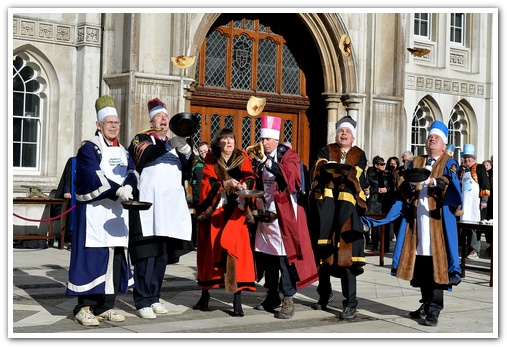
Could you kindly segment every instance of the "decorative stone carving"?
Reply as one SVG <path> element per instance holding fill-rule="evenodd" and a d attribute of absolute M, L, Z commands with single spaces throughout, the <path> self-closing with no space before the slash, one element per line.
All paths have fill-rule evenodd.
<path fill-rule="evenodd" d="M 413 89 L 429 91 L 454 93 L 464 95 L 484 95 L 484 86 L 464 81 L 460 81 L 444 80 L 437 78 L 425 76 L 417 76 L 407 73 L 405 87 L 409 89 Z"/>
<path fill-rule="evenodd" d="M 53 26 L 49 24 L 41 23 L 39 26 L 38 37 L 44 39 L 52 39 L 53 37 Z"/>
<path fill-rule="evenodd" d="M 452 91 L 458 93 L 459 91 L 459 83 L 457 82 L 452 82 Z"/>
<path fill-rule="evenodd" d="M 24 21 L 24 19 L 21 23 L 21 33 L 20 31 L 21 36 L 27 36 L 34 37 L 35 35 L 35 22 L 30 21 Z"/>
<path fill-rule="evenodd" d="M 426 78 L 426 89 L 433 89 L 433 82 L 434 82 L 433 78 Z"/>
<path fill-rule="evenodd" d="M 423 89 L 424 87 L 424 78 L 422 77 L 417 77 L 417 85 L 416 85 L 418 89 Z"/>
<path fill-rule="evenodd" d="M 450 91 L 451 87 L 451 81 L 447 80 L 445 81 L 444 82 L 444 90 L 446 91 Z"/>
<path fill-rule="evenodd" d="M 97 28 L 93 28 L 87 27 L 86 30 L 87 35 L 86 36 L 86 41 L 89 42 L 95 43 L 99 43 L 100 40 L 99 31 Z"/>
<path fill-rule="evenodd" d="M 77 35 L 76 42 L 78 46 L 87 45 L 95 46 L 100 45 L 101 42 L 100 27 L 87 25 L 82 25 L 77 28 Z"/>
<path fill-rule="evenodd" d="M 406 86 L 409 87 L 415 87 L 415 85 L 416 77 L 412 75 L 408 75 L 407 78 L 407 82 Z"/>
<path fill-rule="evenodd" d="M 465 66 L 465 56 L 462 54 L 451 53 L 450 56 L 450 63 L 455 65 L 464 66 Z"/>
<path fill-rule="evenodd" d="M 68 42 L 71 40 L 70 35 L 70 28 L 67 26 L 62 26 L 58 25 L 57 28 L 57 33 L 56 40 L 59 41 L 63 41 Z"/>
<path fill-rule="evenodd" d="M 467 94 L 468 92 L 468 84 L 466 83 L 462 83 L 460 84 L 461 88 L 461 93 L 463 94 Z"/>

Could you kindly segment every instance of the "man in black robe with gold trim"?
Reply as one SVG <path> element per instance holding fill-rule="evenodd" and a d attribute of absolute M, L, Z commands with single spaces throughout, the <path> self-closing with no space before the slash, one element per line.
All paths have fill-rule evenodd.
<path fill-rule="evenodd" d="M 343 301 L 343 310 L 340 315 L 340 319 L 351 319 L 355 317 L 358 302 L 356 298 L 356 277 L 364 272 L 365 259 L 364 251 L 363 227 L 360 221 L 360 216 L 366 211 L 366 199 L 363 189 L 366 185 L 365 172 L 367 161 L 364 151 L 354 145 L 356 129 L 356 123 L 351 117 L 345 116 L 337 123 L 336 134 L 336 143 L 330 144 L 322 148 L 319 152 L 314 171 L 311 196 L 310 231 L 316 260 L 319 271 L 319 284 L 317 290 L 319 294 L 319 300 L 312 308 L 325 310 L 328 303 L 333 297 L 330 276 L 341 278 Z M 329 165 L 334 165 L 336 169 L 329 169 Z"/>

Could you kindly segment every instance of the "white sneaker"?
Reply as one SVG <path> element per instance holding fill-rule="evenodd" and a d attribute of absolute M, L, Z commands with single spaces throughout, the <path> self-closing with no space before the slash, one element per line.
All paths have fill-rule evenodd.
<path fill-rule="evenodd" d="M 106 311 L 101 314 L 96 316 L 96 318 L 100 321 L 106 320 L 114 322 L 121 322 L 125 321 L 125 316 L 111 309 Z"/>
<path fill-rule="evenodd" d="M 466 257 L 469 259 L 478 259 L 479 257 L 479 256 L 476 251 L 472 250 L 468 256 Z"/>
<path fill-rule="evenodd" d="M 90 310 L 89 308 L 81 308 L 79 312 L 75 316 L 75 322 L 76 322 L 85 326 L 97 326 L 100 324 L 98 319 L 93 314 Z"/>
<path fill-rule="evenodd" d="M 140 317 L 144 319 L 155 319 L 156 317 L 156 316 L 152 308 L 150 307 L 143 307 L 145 308 L 138 309 L 137 312 Z"/>
<path fill-rule="evenodd" d="M 168 311 L 164 304 L 157 302 L 158 303 L 153 303 L 151 306 L 152 309 L 155 314 L 167 314 L 168 312 Z"/>

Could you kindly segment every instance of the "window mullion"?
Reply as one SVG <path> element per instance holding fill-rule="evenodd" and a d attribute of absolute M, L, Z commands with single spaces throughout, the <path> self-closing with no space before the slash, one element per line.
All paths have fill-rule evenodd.
<path fill-rule="evenodd" d="M 259 38 L 259 34 L 257 30 L 254 34 L 252 49 L 252 57 L 251 55 L 252 61 L 251 67 L 252 71 L 252 75 L 251 88 L 253 91 L 257 91 L 258 87 L 257 88 L 258 66 L 258 58 Z"/>

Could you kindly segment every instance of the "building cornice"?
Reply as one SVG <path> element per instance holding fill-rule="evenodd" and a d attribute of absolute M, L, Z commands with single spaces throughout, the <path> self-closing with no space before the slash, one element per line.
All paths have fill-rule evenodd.
<path fill-rule="evenodd" d="M 56 22 L 44 20 L 38 20 L 31 18 L 25 18 L 17 16 L 13 18 L 13 38 L 15 39 L 40 42 L 53 44 L 78 46 L 87 46 L 100 47 L 101 43 L 101 27 L 98 25 L 93 25 L 82 23 L 76 25 L 67 23 Z"/>

